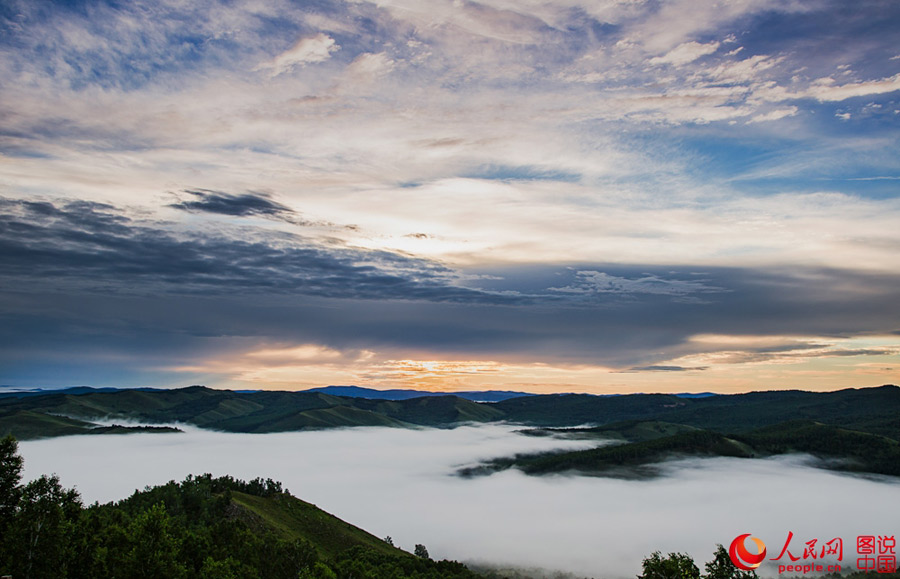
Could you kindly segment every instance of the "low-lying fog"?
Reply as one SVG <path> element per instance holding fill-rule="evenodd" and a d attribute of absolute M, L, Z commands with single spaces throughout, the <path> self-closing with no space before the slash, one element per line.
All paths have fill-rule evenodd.
<path fill-rule="evenodd" d="M 718 542 L 727 545 L 737 534 L 750 533 L 766 541 L 770 558 L 778 555 L 790 530 L 795 534 L 790 551 L 801 556 L 804 542 L 817 537 L 819 545 L 838 536 L 845 540 L 844 568 L 855 563 L 856 536 L 899 533 L 900 480 L 842 475 L 810 467 L 809 458 L 787 457 L 768 460 L 698 459 L 667 462 L 664 477 L 641 482 L 574 476 L 528 477 L 513 470 L 470 480 L 454 476 L 455 469 L 485 459 L 524 451 L 591 447 L 591 443 L 526 437 L 507 424 L 440 430 L 370 428 L 255 435 L 219 433 L 187 427 L 184 434 L 140 434 L 68 437 L 20 443 L 27 481 L 45 473 L 57 473 L 66 487 L 76 486 L 86 502 L 120 500 L 138 488 L 205 472 L 247 479 L 259 476 L 279 480 L 294 494 L 380 537 L 391 536 L 397 545 L 411 551 L 415 543 L 424 543 L 433 557 L 508 566 L 557 569 L 593 577 L 635 577 L 643 558 L 654 551 L 691 553 L 702 570 Z"/>

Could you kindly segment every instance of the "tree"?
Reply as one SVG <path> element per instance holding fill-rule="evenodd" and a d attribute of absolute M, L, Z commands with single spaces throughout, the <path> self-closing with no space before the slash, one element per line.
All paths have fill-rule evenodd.
<path fill-rule="evenodd" d="M 737 568 L 732 561 L 727 550 L 720 544 L 718 544 L 712 561 L 706 563 L 705 568 L 706 572 L 705 579 L 757 579 L 757 575 L 755 571 L 744 571 Z"/>
<path fill-rule="evenodd" d="M 7 528 L 13 517 L 17 506 L 21 490 L 20 485 L 24 461 L 18 454 L 18 445 L 16 439 L 10 434 L 0 440 L 0 527 Z"/>
<path fill-rule="evenodd" d="M 14 542 L 10 532 L 13 524 L 21 492 L 21 475 L 23 468 L 23 458 L 17 454 L 18 446 L 16 439 L 9 434 L 0 440 L 0 531 L 0 573 L 7 573 L 11 571 L 11 561 L 14 548 Z"/>
<path fill-rule="evenodd" d="M 299 574 L 299 579 L 337 579 L 337 576 L 333 570 L 325 564 L 321 562 L 316 562 L 314 566 L 310 569 L 301 570 Z"/>
<path fill-rule="evenodd" d="M 394 544 L 391 536 L 389 535 L 384 538 L 384 542 L 391 546 L 394 546 Z"/>
<path fill-rule="evenodd" d="M 154 578 L 160 577 L 175 578 L 185 576 L 186 570 L 178 560 L 178 551 L 179 541 L 171 532 L 172 522 L 163 505 L 158 503 L 135 517 L 128 528 L 128 538 L 131 548 L 126 558 L 126 575 L 137 578 L 141 577 Z"/>
<path fill-rule="evenodd" d="M 241 567 L 240 563 L 232 558 L 228 558 L 224 560 L 217 561 L 210 557 L 206 557 L 199 572 L 200 579 L 239 579 L 241 576 Z"/>
<path fill-rule="evenodd" d="M 80 518 L 82 506 L 77 491 L 63 489 L 57 476 L 42 476 L 22 487 L 18 507 L 9 534 L 14 543 L 10 552 L 20 575 L 28 579 L 34 578 L 66 576 L 70 560 L 74 533 Z"/>
<path fill-rule="evenodd" d="M 430 557 L 426 547 L 421 544 L 416 544 L 414 550 L 414 555 L 421 558 L 426 559 L 430 559 Z"/>
<path fill-rule="evenodd" d="M 651 556 L 644 559 L 642 564 L 643 572 L 637 579 L 700 579 L 700 572 L 693 560 L 689 555 L 680 553 L 670 553 L 667 557 L 663 558 L 660 552 L 656 550 Z"/>

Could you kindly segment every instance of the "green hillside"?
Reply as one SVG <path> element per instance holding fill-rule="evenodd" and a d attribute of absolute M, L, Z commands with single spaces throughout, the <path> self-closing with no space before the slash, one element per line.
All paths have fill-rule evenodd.
<path fill-rule="evenodd" d="M 19 439 L 29 439 L 59 436 L 84 433 L 91 428 L 92 424 L 81 420 L 48 414 L 37 411 L 22 409 L 16 409 L 0 414 L 0 436 L 12 433 Z"/>
<path fill-rule="evenodd" d="M 409 554 L 358 528 L 308 503 L 287 494 L 280 494 L 268 497 L 262 497 L 240 492 L 232 492 L 231 497 L 234 504 L 246 510 L 245 520 L 249 520 L 253 526 L 258 521 L 266 528 L 286 540 L 306 540 L 315 547 L 320 557 L 333 560 L 353 547 L 363 547 L 385 555 L 396 556 Z"/>
<path fill-rule="evenodd" d="M 666 430 L 660 422 L 630 423 L 592 429 L 541 430 L 536 432 L 574 433 L 580 436 L 609 432 L 621 440 L 622 432 L 635 436 L 629 441 L 601 446 L 593 449 L 496 458 L 474 467 L 468 467 L 459 471 L 461 476 L 477 476 L 511 468 L 535 475 L 570 472 L 604 476 L 652 476 L 658 471 L 652 466 L 666 459 L 685 457 L 720 457 L 757 458 L 792 453 L 807 453 L 825 459 L 834 459 L 827 466 L 832 469 L 854 472 L 864 472 L 900 476 L 900 442 L 880 435 L 850 430 L 805 420 L 787 422 L 738 435 L 725 435 L 717 432 L 689 427 L 669 429 L 672 434 L 665 434 Z M 650 432 L 661 436 L 648 436 Z"/>
<path fill-rule="evenodd" d="M 21 439 L 28 439 L 85 433 L 95 426 L 91 421 L 102 419 L 129 420 L 153 424 L 180 422 L 220 431 L 257 433 L 358 426 L 408 427 L 413 426 L 450 426 L 464 422 L 480 422 L 503 419 L 505 414 L 488 404 L 481 404 L 453 396 L 424 397 L 398 401 L 372 400 L 357 398 L 344 398 L 316 392 L 289 392 L 267 391 L 244 393 L 194 386 L 180 389 L 147 391 L 131 390 L 70 394 L 64 393 L 0 398 L 0 435 L 12 434 Z"/>
<path fill-rule="evenodd" d="M 463 469 L 458 473 L 464 476 L 480 475 L 510 468 L 516 468 L 528 474 L 538 475 L 555 473 L 576 472 L 580 474 L 635 477 L 652 475 L 655 471 L 645 468 L 672 456 L 729 456 L 747 458 L 756 456 L 752 448 L 743 443 L 710 431 L 695 430 L 638 442 L 608 445 L 592 449 L 567 452 L 545 453 L 494 459 L 479 466 Z"/>
<path fill-rule="evenodd" d="M 696 400 L 691 404 L 676 408 L 666 415 L 666 420 L 725 432 L 738 433 L 799 419 L 811 420 L 851 429 L 885 435 L 900 440 L 900 387 L 889 385 L 873 388 L 847 389 L 831 392 L 773 391 L 710 397 Z"/>
<path fill-rule="evenodd" d="M 623 421 L 662 421 L 730 433 L 748 432 L 755 429 L 797 419 L 807 419 L 900 439 L 900 387 L 887 385 L 873 388 L 846 389 L 833 392 L 773 391 L 694 398 L 681 398 L 670 395 L 646 395 L 642 394 L 615 396 L 553 395 L 514 398 L 496 403 L 494 407 L 503 412 L 507 420 L 538 426 L 575 426 L 587 424 L 603 425 Z"/>
<path fill-rule="evenodd" d="M 662 421 L 646 421 L 630 420 L 594 427 L 572 428 L 543 428 L 523 430 L 518 432 L 531 436 L 550 436 L 568 439 L 597 439 L 636 442 L 661 438 L 684 432 L 698 431 L 696 427 Z"/>
<path fill-rule="evenodd" d="M 362 399 L 356 399 L 356 406 L 412 424 L 427 426 L 453 424 L 461 422 L 488 422 L 505 418 L 504 413 L 488 403 L 478 403 L 454 396 L 447 395 L 415 398 L 397 401 L 386 401 Z"/>
<path fill-rule="evenodd" d="M 513 398 L 493 404 L 495 408 L 502 411 L 507 420 L 538 426 L 574 426 L 586 424 L 602 424 L 626 420 L 652 420 L 665 415 L 672 410 L 695 402 L 688 399 L 682 399 L 672 395 L 654 394 L 637 394 L 617 396 L 593 396 L 585 394 L 555 394 Z"/>
<path fill-rule="evenodd" d="M 747 434 L 734 437 L 754 447 L 758 453 L 770 455 L 797 452 L 808 453 L 825 459 L 841 459 L 845 462 L 833 466 L 833 468 L 849 471 L 866 472 L 900 476 L 900 442 L 891 438 L 869 433 L 850 430 L 807 420 L 798 420 L 760 429 Z"/>

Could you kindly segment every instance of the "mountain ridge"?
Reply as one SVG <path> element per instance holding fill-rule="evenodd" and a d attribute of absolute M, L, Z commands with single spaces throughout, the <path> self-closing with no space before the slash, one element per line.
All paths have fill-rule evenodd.
<path fill-rule="evenodd" d="M 97 426 L 96 420 L 123 420 L 145 424 L 187 423 L 202 428 L 232 432 L 259 433 L 357 426 L 427 427 L 450 427 L 467 422 L 511 422 L 540 427 L 569 427 L 589 424 L 600 425 L 629 420 L 654 420 L 719 431 L 726 434 L 740 433 L 794 419 L 807 419 L 900 439 L 900 388 L 891 384 L 877 387 L 818 392 L 779 390 L 687 398 L 672 394 L 629 394 L 614 396 L 596 396 L 585 394 L 559 394 L 518 396 L 495 402 L 477 402 L 452 394 L 419 396 L 397 400 L 339 396 L 315 390 L 298 392 L 276 391 L 239 392 L 196 386 L 167 390 L 132 389 L 44 393 L 21 397 L 9 396 L 0 398 L 0 434 L 11 433 L 22 439 L 84 433 Z"/>

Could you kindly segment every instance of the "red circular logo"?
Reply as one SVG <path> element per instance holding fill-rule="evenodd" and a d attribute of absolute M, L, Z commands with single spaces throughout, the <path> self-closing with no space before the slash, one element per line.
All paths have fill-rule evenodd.
<path fill-rule="evenodd" d="M 766 546 L 760 539 L 753 537 L 748 533 L 736 537 L 732 542 L 729 549 L 729 553 L 731 560 L 737 568 L 747 571 L 750 571 L 758 568 L 766 556 Z M 750 553 L 745 546 L 745 540 L 748 536 L 756 545 L 758 553 L 756 554 Z"/>

